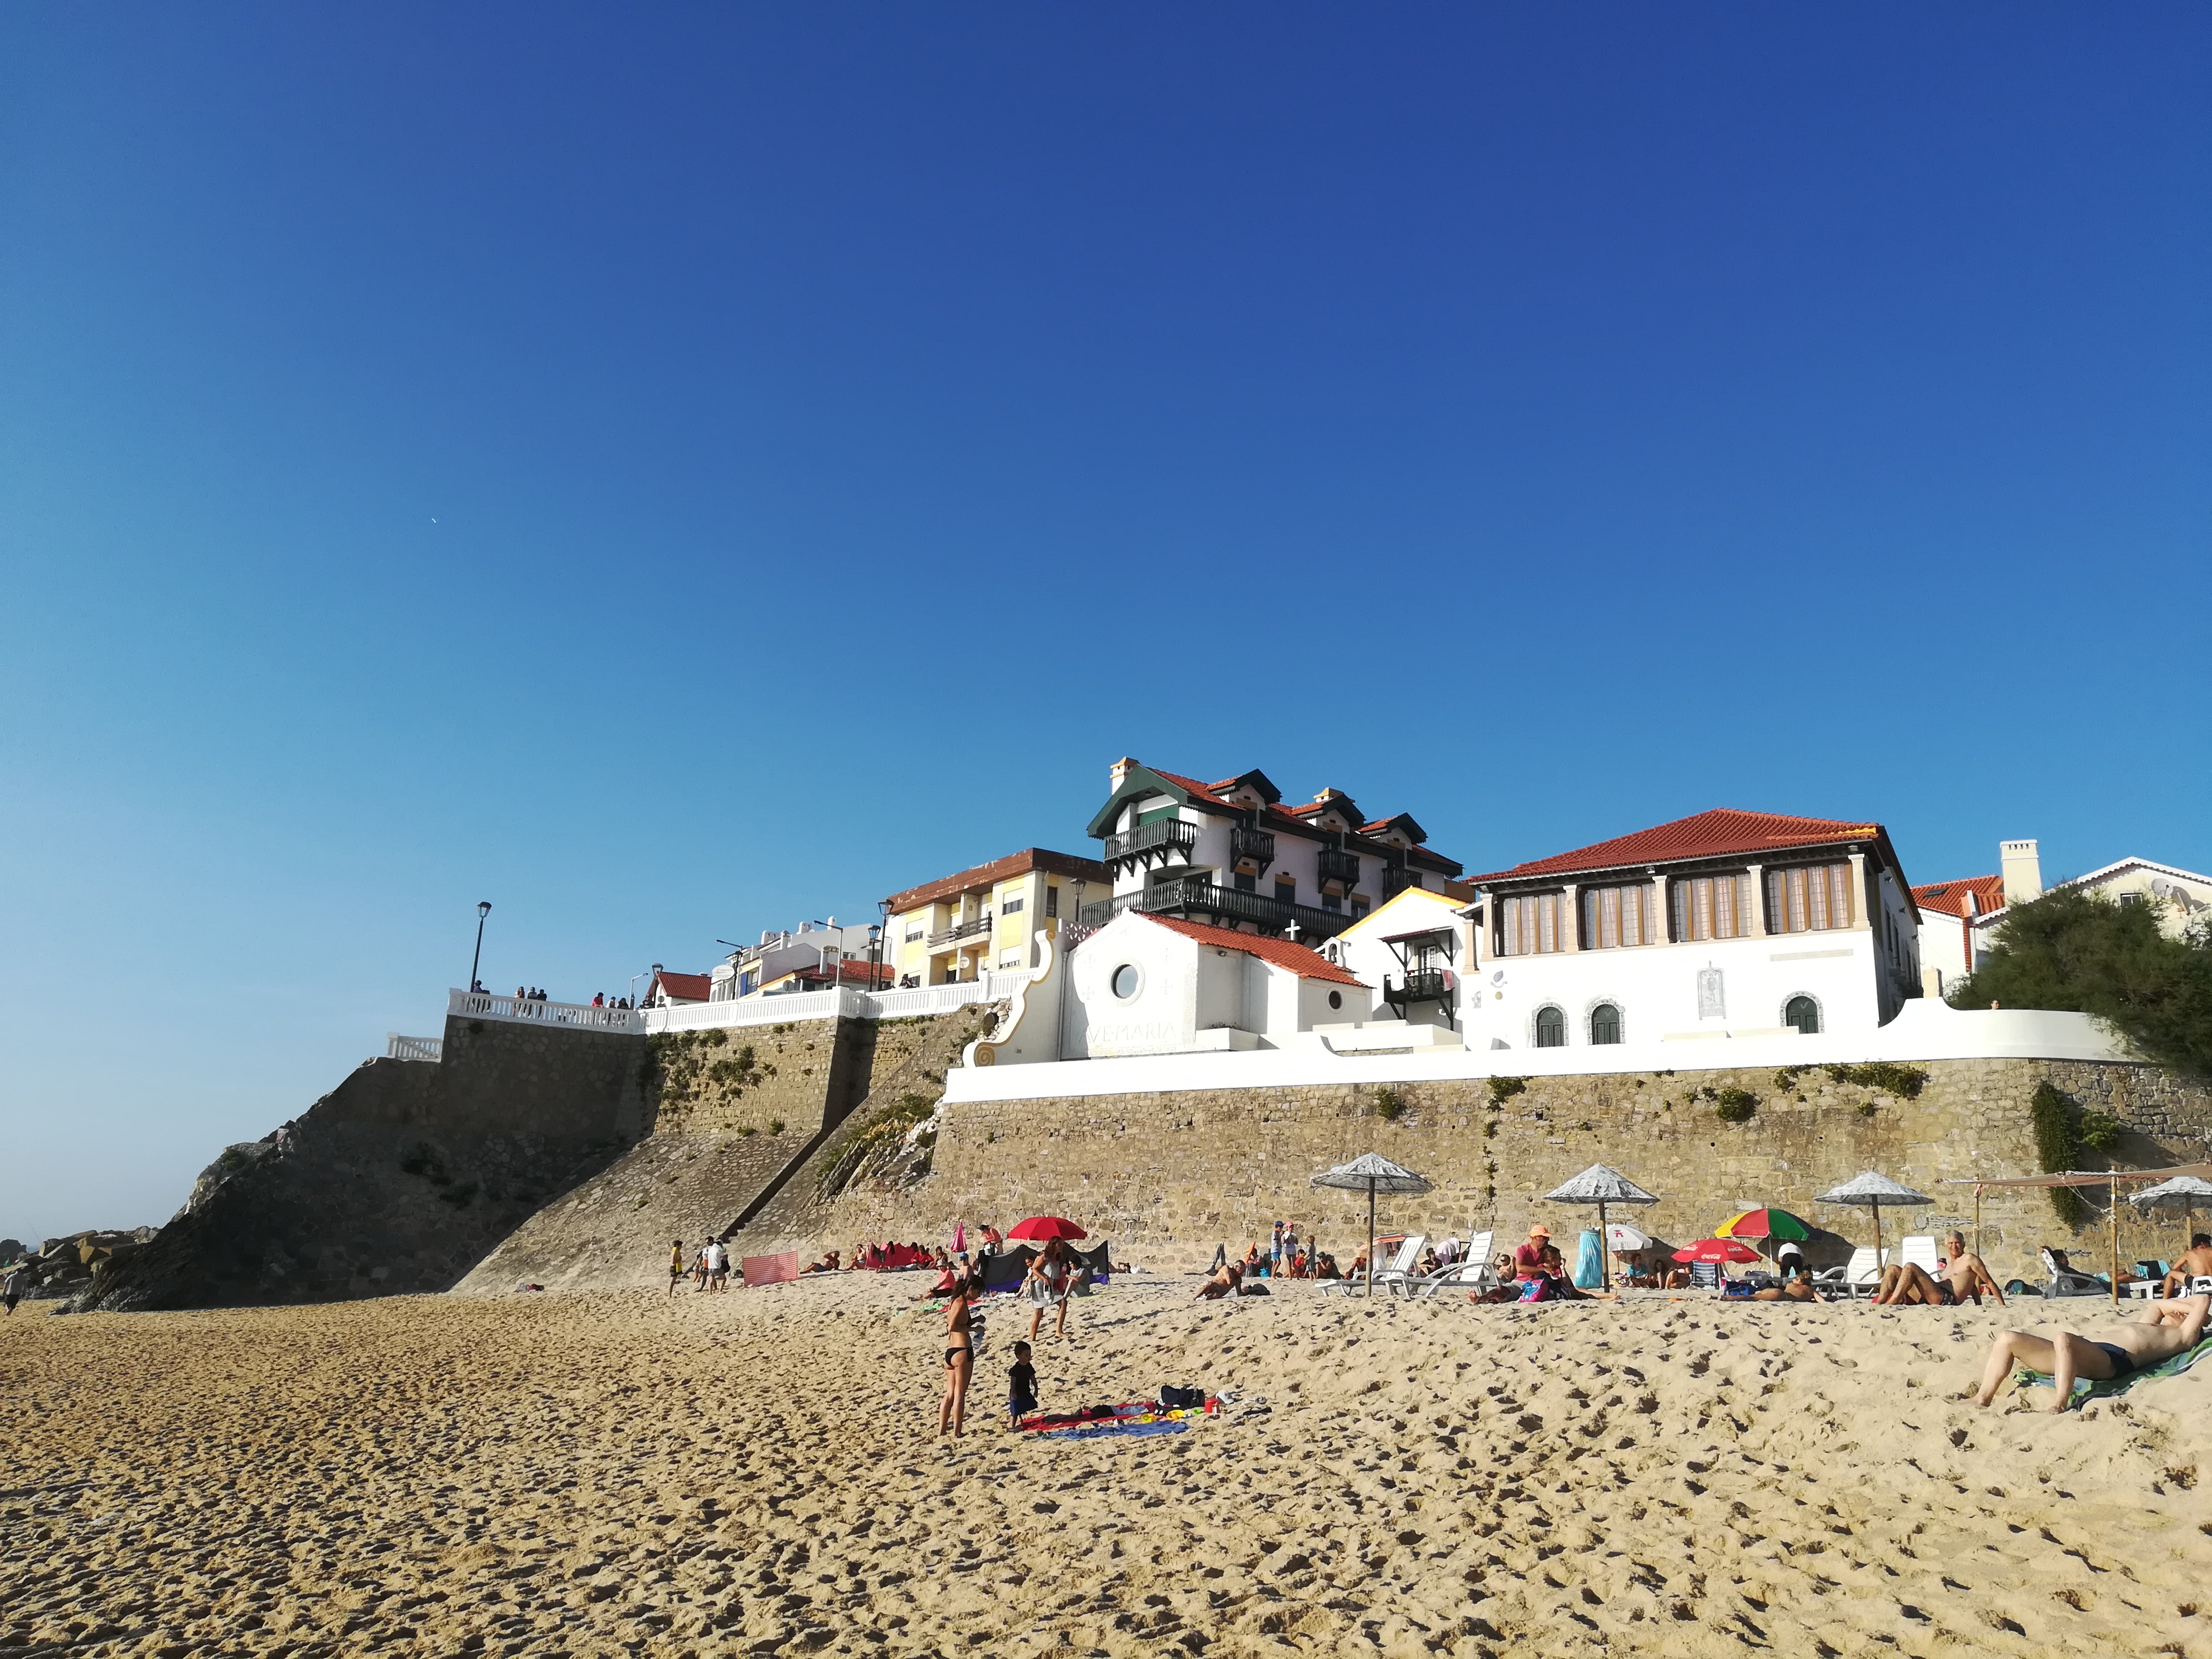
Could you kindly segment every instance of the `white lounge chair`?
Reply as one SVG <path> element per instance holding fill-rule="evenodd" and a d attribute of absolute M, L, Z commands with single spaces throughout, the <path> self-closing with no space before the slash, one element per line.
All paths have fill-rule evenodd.
<path fill-rule="evenodd" d="M 2045 1299 L 2081 1296 L 2111 1296 L 2111 1288 L 2104 1280 L 2070 1268 L 2060 1268 L 2050 1248 L 2045 1247 L 2039 1253 L 2048 1278 L 2041 1291 Z"/>
<path fill-rule="evenodd" d="M 1386 1290 L 1395 1297 L 1395 1285 L 1413 1277 L 1413 1267 L 1429 1242 L 1428 1232 L 1417 1232 L 1398 1248 L 1398 1255 L 1392 1256 L 1387 1267 L 1376 1267 L 1376 1290 Z M 1359 1279 L 1347 1279 L 1347 1285 L 1361 1285 L 1368 1281 L 1364 1273 Z"/>
<path fill-rule="evenodd" d="M 1410 1299 L 1430 1299 L 1446 1289 L 1455 1288 L 1471 1291 L 1485 1291 L 1498 1288 L 1498 1280 L 1493 1269 L 1486 1262 L 1469 1260 L 1460 1261 L 1425 1278 L 1411 1276 L 1389 1280 L 1392 1293 Z"/>
<path fill-rule="evenodd" d="M 1905 1263 L 1918 1267 L 1932 1278 L 1938 1274 L 1942 1265 L 1936 1238 L 1933 1235 L 1907 1236 L 1903 1239 L 1898 1258 Z"/>
<path fill-rule="evenodd" d="M 1814 1276 L 1815 1289 L 1856 1297 L 1871 1296 L 1879 1285 L 1883 1259 L 1889 1252 L 1878 1253 L 1871 1247 L 1857 1247 L 1845 1267 L 1826 1269 Z"/>

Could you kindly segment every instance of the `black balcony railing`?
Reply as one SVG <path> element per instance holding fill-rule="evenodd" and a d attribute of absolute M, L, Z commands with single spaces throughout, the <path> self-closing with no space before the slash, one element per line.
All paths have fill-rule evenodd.
<path fill-rule="evenodd" d="M 1348 890 L 1357 885 L 1359 878 L 1359 860 L 1357 854 L 1343 850 L 1324 848 L 1318 852 L 1318 869 L 1320 879 L 1325 882 L 1333 880 L 1340 882 Z"/>
<path fill-rule="evenodd" d="M 1129 832 L 1106 836 L 1104 860 L 1110 869 L 1144 867 L 1188 859 L 1194 847 L 1199 826 L 1176 819 L 1163 819 L 1140 825 Z"/>
<path fill-rule="evenodd" d="M 1447 970 L 1437 969 L 1419 969 L 1409 971 L 1405 976 L 1401 998 L 1407 1002 L 1440 1001 L 1445 999 L 1449 983 Z"/>
<path fill-rule="evenodd" d="M 1411 887 L 1421 885 L 1419 875 L 1402 866 L 1393 865 L 1385 866 L 1382 878 L 1382 896 L 1386 901 Z"/>
<path fill-rule="evenodd" d="M 1264 874 L 1273 863 L 1276 854 L 1274 833 L 1270 831 L 1237 827 L 1231 830 L 1231 855 L 1233 862 L 1252 861 L 1256 866 L 1256 873 Z"/>
<path fill-rule="evenodd" d="M 1085 928 L 1097 928 L 1127 908 L 1199 918 L 1219 924 L 1248 923 L 1278 937 L 1294 926 L 1303 939 L 1332 938 L 1358 919 L 1350 914 L 1303 905 L 1257 894 L 1224 888 L 1204 878 L 1190 878 L 1152 884 L 1144 890 L 1083 907 L 1079 922 Z"/>
<path fill-rule="evenodd" d="M 937 948 L 964 939 L 989 933 L 993 921 L 988 915 L 962 922 L 931 935 L 927 943 L 931 948 Z"/>

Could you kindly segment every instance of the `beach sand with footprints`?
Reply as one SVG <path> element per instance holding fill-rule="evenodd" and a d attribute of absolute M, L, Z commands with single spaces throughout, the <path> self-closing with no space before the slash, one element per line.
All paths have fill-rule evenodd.
<path fill-rule="evenodd" d="M 2211 1471 L 2204 1425 L 2212 1376 L 2181 1376 L 2061 1419 L 1962 1403 L 1993 1329 L 2043 1320 L 2053 1304 L 1966 1311 L 1723 1304 L 1705 1297 L 1522 1309 L 1324 1298 L 1303 1284 L 1270 1297 L 1193 1304 L 1194 1279 L 1133 1278 L 1076 1306 L 1074 1342 L 1037 1349 L 1048 1410 L 1197 1384 L 1266 1402 L 1163 1437 L 1043 1442 L 1009 1436 L 998 1407 L 1019 1314 L 994 1307 L 966 1440 L 934 1440 L 941 1321 L 908 1304 L 918 1275 L 850 1275 L 730 1295 L 432 1297 L 205 1314 L 51 1317 L 32 1306 L 0 1328 L 7 1409 L 0 1490 L 0 1654 L 1489 1654 L 2212 1653 Z"/>

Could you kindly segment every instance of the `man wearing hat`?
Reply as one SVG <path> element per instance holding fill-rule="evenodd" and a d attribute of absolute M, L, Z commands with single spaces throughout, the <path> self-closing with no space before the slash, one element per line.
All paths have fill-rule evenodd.
<path fill-rule="evenodd" d="M 1550 1242 L 1549 1230 L 1540 1222 L 1530 1227 L 1528 1238 L 1515 1252 L 1516 1277 L 1517 1280 L 1527 1280 L 1544 1276 L 1542 1253 Z"/>

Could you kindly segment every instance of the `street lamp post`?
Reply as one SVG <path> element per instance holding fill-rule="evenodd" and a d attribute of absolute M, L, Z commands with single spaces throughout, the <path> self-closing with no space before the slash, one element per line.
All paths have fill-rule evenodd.
<path fill-rule="evenodd" d="M 480 983 L 479 975 L 482 944 L 485 921 L 492 906 L 489 902 L 480 902 L 477 907 L 479 919 L 479 923 L 470 979 L 470 989 L 472 994 L 477 990 Z"/>

